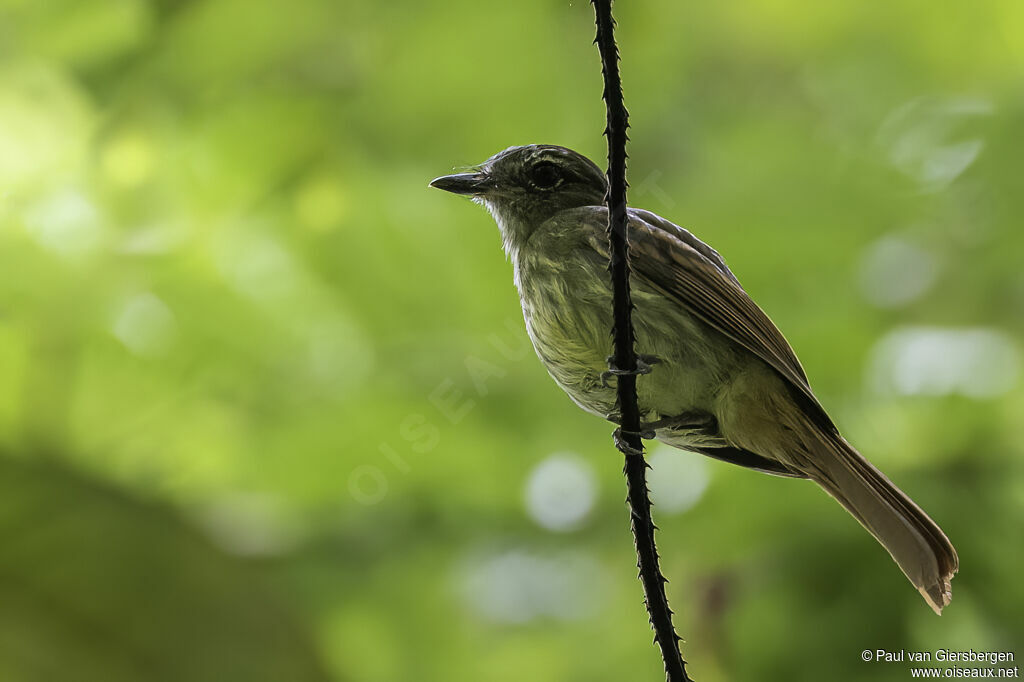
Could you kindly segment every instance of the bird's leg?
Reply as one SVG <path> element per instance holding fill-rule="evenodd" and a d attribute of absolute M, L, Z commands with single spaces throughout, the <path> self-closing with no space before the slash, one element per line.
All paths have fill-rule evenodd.
<path fill-rule="evenodd" d="M 678 415 L 665 417 L 649 422 L 641 422 L 639 432 L 625 431 L 620 428 L 616 430 L 616 439 L 620 438 L 622 434 L 635 434 L 646 440 L 654 439 L 658 430 L 664 429 L 675 430 L 698 431 L 709 434 L 714 434 L 718 432 L 717 420 L 712 414 L 700 411 L 687 411 Z M 621 414 L 615 411 L 605 417 L 613 423 L 621 423 Z"/>
<path fill-rule="evenodd" d="M 636 354 L 636 368 L 632 370 L 622 370 L 615 365 L 613 356 L 608 356 L 606 360 L 609 369 L 601 374 L 601 385 L 606 388 L 613 388 L 608 379 L 614 376 L 632 375 L 636 376 L 650 374 L 652 370 L 652 366 L 662 361 L 658 356 L 643 354 Z M 620 427 L 614 430 L 613 437 L 616 447 L 621 451 L 630 455 L 642 455 L 642 450 L 635 449 L 625 441 L 624 435 L 636 435 L 643 439 L 651 440 L 656 436 L 655 429 L 645 424 L 641 423 L 639 432 L 627 431 Z M 613 413 L 606 417 L 614 423 L 621 423 L 621 414 Z"/>
<path fill-rule="evenodd" d="M 636 369 L 632 370 L 623 370 L 615 366 L 613 356 L 608 356 L 606 360 L 609 369 L 603 372 L 600 377 L 602 386 L 606 388 L 614 387 L 609 383 L 609 379 L 614 376 L 632 375 L 636 376 L 649 374 L 652 370 L 652 366 L 661 362 L 661 360 L 658 356 L 643 354 L 637 354 L 636 359 Z"/>
<path fill-rule="evenodd" d="M 639 432 L 623 430 L 621 426 L 615 430 L 613 436 L 616 446 L 623 452 L 630 455 L 643 454 L 631 446 L 624 440 L 623 435 L 639 435 L 640 439 L 650 440 L 655 438 L 659 429 L 694 431 L 699 431 L 708 435 L 712 435 L 718 432 L 717 419 L 707 412 L 689 411 L 675 416 L 665 417 L 649 422 L 641 422 Z M 621 416 L 617 413 L 613 413 L 608 416 L 609 421 L 620 423 Z"/>
<path fill-rule="evenodd" d="M 717 421 L 713 414 L 701 411 L 687 411 L 678 415 L 663 417 L 655 421 L 642 424 L 642 428 L 653 432 L 661 429 L 695 431 L 718 433 Z"/>

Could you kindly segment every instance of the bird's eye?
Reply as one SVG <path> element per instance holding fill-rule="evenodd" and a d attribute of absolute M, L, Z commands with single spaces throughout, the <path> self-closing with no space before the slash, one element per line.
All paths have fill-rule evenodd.
<path fill-rule="evenodd" d="M 552 162 L 541 162 L 534 166 L 530 172 L 530 180 L 532 185 L 539 189 L 545 190 L 552 189 L 559 185 L 562 181 L 561 173 L 558 167 Z"/>

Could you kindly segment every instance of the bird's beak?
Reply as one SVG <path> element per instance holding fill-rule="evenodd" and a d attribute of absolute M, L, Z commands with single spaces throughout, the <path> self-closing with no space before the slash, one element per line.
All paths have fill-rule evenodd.
<path fill-rule="evenodd" d="M 487 174 L 482 172 L 462 173 L 439 177 L 430 182 L 430 186 L 446 191 L 462 195 L 478 196 L 487 193 L 493 186 Z"/>

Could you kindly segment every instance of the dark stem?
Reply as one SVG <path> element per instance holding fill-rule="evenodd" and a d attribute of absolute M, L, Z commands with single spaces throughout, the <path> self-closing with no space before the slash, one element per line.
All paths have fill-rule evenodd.
<path fill-rule="evenodd" d="M 591 0 L 595 8 L 597 29 L 596 41 L 601 56 L 604 81 L 603 97 L 607 108 L 608 169 L 609 189 L 606 199 L 609 211 L 608 233 L 610 252 L 609 269 L 612 281 L 614 322 L 612 332 L 614 343 L 613 366 L 618 369 L 633 373 L 637 368 L 637 359 L 634 347 L 635 335 L 631 319 L 632 303 L 630 294 L 626 198 L 626 150 L 628 115 L 624 105 L 618 62 L 618 49 L 614 39 L 614 22 L 611 12 L 611 0 Z M 637 551 L 639 575 L 645 594 L 645 601 L 656 642 L 660 648 L 668 682 L 689 682 L 679 647 L 679 638 L 674 629 L 665 590 L 666 581 L 660 570 L 646 479 L 647 464 L 643 457 L 635 374 L 625 373 L 617 377 L 617 399 L 621 417 L 619 447 L 625 456 L 624 472 L 627 480 L 627 499 L 631 513 L 631 526 Z"/>

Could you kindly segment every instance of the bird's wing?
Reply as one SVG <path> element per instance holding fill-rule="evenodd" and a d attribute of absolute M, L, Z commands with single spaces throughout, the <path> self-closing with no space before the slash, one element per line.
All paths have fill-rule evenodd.
<path fill-rule="evenodd" d="M 746 293 L 716 251 L 682 228 L 650 212 L 630 209 L 629 238 L 632 270 L 635 276 L 651 287 L 676 300 L 694 315 L 767 363 L 794 389 L 794 394 L 811 417 L 829 431 L 835 428 L 812 392 L 802 366 L 787 341 L 769 318 Z M 603 231 L 607 220 L 607 211 L 590 211 L 592 225 Z M 592 245 L 607 254 L 607 240 L 603 234 L 596 234 Z"/>
<path fill-rule="evenodd" d="M 687 230 L 649 211 L 641 209 L 628 209 L 632 221 L 638 220 L 679 240 L 692 248 L 709 261 L 724 275 L 732 282 L 739 287 L 739 282 L 727 266 L 724 260 L 716 250 L 703 242 Z"/>

